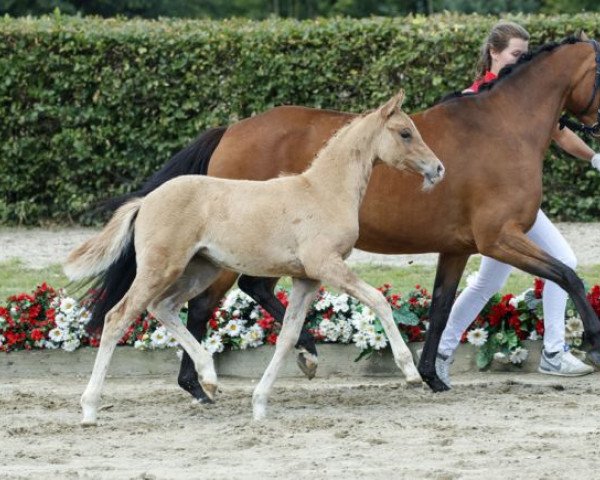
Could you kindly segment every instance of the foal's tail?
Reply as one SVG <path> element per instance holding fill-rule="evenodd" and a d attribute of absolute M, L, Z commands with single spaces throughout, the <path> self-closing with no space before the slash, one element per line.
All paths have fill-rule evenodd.
<path fill-rule="evenodd" d="M 98 234 L 85 242 L 70 253 L 64 265 L 64 272 L 70 280 L 75 281 L 99 275 L 108 269 L 122 254 L 132 242 L 133 232 L 133 223 L 144 199 L 139 198 L 130 201 L 118 209 L 103 230 Z"/>
<path fill-rule="evenodd" d="M 132 235 L 120 251 L 120 256 L 115 260 L 104 270 L 97 271 L 90 293 L 85 297 L 93 301 L 91 309 L 91 318 L 85 329 L 90 333 L 95 333 L 102 328 L 105 316 L 121 299 L 130 288 L 136 275 L 136 256 Z M 206 175 L 210 159 L 226 130 L 226 127 L 217 127 L 206 131 L 187 147 L 174 155 L 169 162 L 146 181 L 140 190 L 115 198 L 104 203 L 103 208 L 113 210 L 132 198 L 145 196 L 162 184 L 180 175 L 197 174 Z"/>

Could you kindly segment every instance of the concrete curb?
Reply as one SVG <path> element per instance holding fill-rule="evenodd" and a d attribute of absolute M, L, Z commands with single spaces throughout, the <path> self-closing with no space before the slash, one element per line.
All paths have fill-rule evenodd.
<path fill-rule="evenodd" d="M 35 378 L 41 376 L 65 375 L 90 376 L 97 349 L 83 348 L 71 353 L 59 350 L 24 351 L 0 354 L 0 381 L 10 378 Z M 346 377 L 401 376 L 389 350 L 355 362 L 360 351 L 353 345 L 322 344 L 318 346 L 320 364 L 317 375 L 322 378 L 342 376 Z M 109 376 L 177 375 L 180 362 L 175 349 L 151 351 L 139 351 L 129 347 L 117 347 L 109 371 Z M 260 378 L 272 356 L 275 347 L 263 346 L 258 348 L 241 351 L 230 351 L 215 355 L 216 368 L 219 375 L 247 378 Z M 529 373 L 537 370 L 542 346 L 541 342 L 524 342 L 524 347 L 529 350 L 529 356 L 522 366 L 492 364 L 492 370 Z M 475 360 L 477 349 L 468 343 L 458 347 L 451 373 L 463 373 L 477 371 Z M 295 364 L 295 354 L 288 357 L 280 373 L 280 377 L 303 377 Z M 416 352 L 423 347 L 423 343 L 411 343 L 409 346 L 416 360 Z"/>

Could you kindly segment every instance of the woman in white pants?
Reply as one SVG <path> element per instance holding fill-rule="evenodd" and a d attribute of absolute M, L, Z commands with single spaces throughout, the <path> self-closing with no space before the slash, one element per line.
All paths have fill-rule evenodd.
<path fill-rule="evenodd" d="M 462 291 L 454 304 L 439 345 L 436 361 L 436 371 L 441 380 L 450 386 L 449 369 L 454 352 L 458 345 L 463 334 L 492 296 L 502 288 L 512 270 L 511 266 L 484 256 L 475 282 Z M 539 369 L 541 373 L 569 376 L 584 375 L 592 372 L 594 368 L 582 362 L 570 353 L 565 343 L 565 325 L 564 316 L 568 294 L 555 284 L 547 281 L 543 291 L 544 329 L 544 345 Z M 503 67 L 516 62 L 520 56 L 528 50 L 529 33 L 519 25 L 511 22 L 500 22 L 494 26 L 483 46 L 476 81 L 465 92 L 477 92 L 482 84 L 494 80 Z M 537 245 L 554 257 L 572 268 L 576 268 L 576 258 L 568 243 L 544 213 L 539 210 L 534 224 L 527 234 Z M 552 139 L 566 152 L 582 160 L 590 161 L 593 167 L 600 170 L 600 157 L 573 132 L 567 128 L 561 129 L 557 128 Z"/>

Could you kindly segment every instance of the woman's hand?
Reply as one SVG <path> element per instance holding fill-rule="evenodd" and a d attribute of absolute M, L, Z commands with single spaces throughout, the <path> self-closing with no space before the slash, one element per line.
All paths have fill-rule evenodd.
<path fill-rule="evenodd" d="M 596 153 L 592 156 L 591 161 L 591 165 L 596 169 L 599 171 L 600 171 L 600 153 Z"/>

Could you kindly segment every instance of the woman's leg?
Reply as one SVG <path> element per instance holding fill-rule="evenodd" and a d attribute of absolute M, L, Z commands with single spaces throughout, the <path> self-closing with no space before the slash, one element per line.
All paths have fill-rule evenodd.
<path fill-rule="evenodd" d="M 506 281 L 512 269 L 510 265 L 505 264 L 488 257 L 483 256 L 476 280 L 461 292 L 453 306 L 437 352 L 445 357 L 450 357 L 459 344 L 463 333 L 475 319 L 479 313 L 495 293 L 500 290 Z"/>

